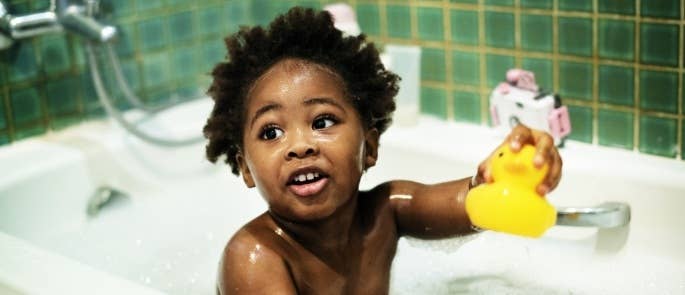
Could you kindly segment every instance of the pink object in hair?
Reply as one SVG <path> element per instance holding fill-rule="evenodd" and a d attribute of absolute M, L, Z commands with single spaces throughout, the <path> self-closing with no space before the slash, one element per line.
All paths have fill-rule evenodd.
<path fill-rule="evenodd" d="M 349 5 L 342 3 L 335 3 L 337 4 L 332 4 L 324 6 L 324 10 L 328 11 L 333 17 L 335 22 L 339 22 L 343 23 L 350 22 L 357 22 L 356 15 L 353 9 Z"/>
<path fill-rule="evenodd" d="M 357 21 L 356 15 L 353 8 L 349 5 L 344 3 L 337 3 L 333 4 L 327 5 L 323 9 L 327 11 L 332 15 L 334 22 L 334 26 L 339 30 L 348 35 L 355 36 L 359 35 L 361 31 L 360 27 Z"/>

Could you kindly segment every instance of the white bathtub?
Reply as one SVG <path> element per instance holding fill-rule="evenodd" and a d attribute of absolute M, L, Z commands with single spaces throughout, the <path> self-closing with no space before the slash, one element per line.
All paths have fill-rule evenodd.
<path fill-rule="evenodd" d="M 134 139 L 110 121 L 95 121 L 0 148 L 0 294 L 214 294 L 215 274 L 220 253 L 227 239 L 243 224 L 263 211 L 266 206 L 256 191 L 246 189 L 238 177 L 233 176 L 226 165 L 210 165 L 204 158 L 204 144 L 176 149 L 153 147 Z M 489 232 L 482 233 L 458 248 L 459 240 L 426 243 L 401 240 L 393 268 L 391 294 L 502 294 L 684 294 L 685 288 L 685 162 L 569 142 L 561 152 L 565 162 L 562 184 L 548 198 L 555 206 L 593 206 L 605 201 L 628 202 L 633 209 L 630 227 L 602 231 L 592 228 L 553 227 L 542 239 L 530 239 Z M 492 131 L 483 127 L 443 122 L 423 117 L 416 127 L 393 127 L 382 137 L 378 165 L 363 177 L 362 186 L 366 188 L 385 180 L 399 178 L 433 182 L 468 176 L 475 172 L 476 166 L 500 141 Z M 211 106 L 206 99 L 189 103 L 149 123 L 173 136 L 198 133 Z M 96 217 L 87 217 L 86 206 L 89 196 L 102 184 L 124 191 L 129 196 L 103 208 Z"/>

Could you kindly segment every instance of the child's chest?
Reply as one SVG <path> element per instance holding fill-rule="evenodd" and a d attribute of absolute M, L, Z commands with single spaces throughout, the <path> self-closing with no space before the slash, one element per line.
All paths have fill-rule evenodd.
<path fill-rule="evenodd" d="M 297 287 L 299 294 L 387 294 L 389 286 L 390 270 L 396 250 L 397 242 L 396 238 L 386 235 L 382 237 L 366 237 L 357 243 L 351 244 L 347 253 L 336 259 L 326 260 L 309 253 L 302 253 L 297 261 L 289 261 L 292 278 Z"/>

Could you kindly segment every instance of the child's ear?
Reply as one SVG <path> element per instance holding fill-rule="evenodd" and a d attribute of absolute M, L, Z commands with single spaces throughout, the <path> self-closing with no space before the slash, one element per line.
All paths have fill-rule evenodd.
<path fill-rule="evenodd" d="M 364 170 L 365 170 L 371 167 L 375 166 L 378 156 L 379 138 L 380 134 L 376 128 L 370 128 L 365 135 L 365 149 Z"/>
<path fill-rule="evenodd" d="M 247 165 L 243 156 L 240 152 L 238 152 L 235 157 L 239 167 L 240 173 L 244 181 L 244 182 L 248 188 L 251 188 L 255 187 L 255 184 L 250 171 Z"/>

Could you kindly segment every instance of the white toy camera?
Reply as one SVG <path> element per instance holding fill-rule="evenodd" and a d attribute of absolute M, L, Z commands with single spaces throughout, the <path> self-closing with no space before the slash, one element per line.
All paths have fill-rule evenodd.
<path fill-rule="evenodd" d="M 551 134 L 557 146 L 562 146 L 565 138 L 572 130 L 567 107 L 561 105 L 561 100 L 558 94 L 542 91 L 535 82 L 534 73 L 520 69 L 507 70 L 506 81 L 499 84 L 493 91 L 490 97 L 490 109 L 493 126 L 498 129 L 504 134 L 508 134 L 513 127 L 520 123 L 534 129 L 542 130 Z"/>

